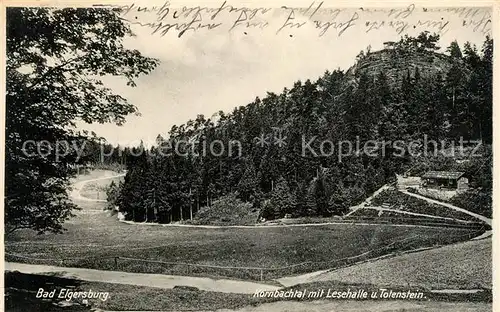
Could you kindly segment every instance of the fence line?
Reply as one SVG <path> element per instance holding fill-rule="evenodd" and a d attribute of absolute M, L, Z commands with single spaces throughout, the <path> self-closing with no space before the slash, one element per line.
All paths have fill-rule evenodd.
<path fill-rule="evenodd" d="M 202 264 L 179 262 L 155 260 L 137 258 L 118 256 L 103 257 L 99 259 L 119 259 L 144 262 L 149 263 L 155 263 L 173 265 L 181 265 L 222 269 L 233 269 L 256 270 L 263 270 L 270 271 L 283 270 L 305 265 L 308 264 L 319 264 L 343 261 L 359 257 L 376 251 L 380 251 L 388 248 L 394 245 L 394 244 L 403 242 L 412 238 L 417 237 L 415 234 L 414 236 L 398 241 L 393 242 L 388 245 L 376 249 L 372 249 L 358 255 L 327 261 L 308 261 L 296 264 L 286 266 L 269 268 L 263 267 L 249 267 L 227 266 L 222 266 Z M 95 257 L 90 256 L 86 257 L 64 258 L 59 259 L 53 258 L 37 258 L 6 252 L 5 255 L 7 255 L 20 258 L 43 261 L 67 261 L 95 259 Z"/>
<path fill-rule="evenodd" d="M 350 215 L 349 219 L 345 219 L 345 223 L 349 225 L 349 221 L 353 222 L 356 221 L 377 221 L 378 224 L 383 225 L 389 224 L 396 225 L 399 223 L 390 223 L 396 221 L 413 221 L 417 223 L 404 223 L 407 225 L 436 227 L 436 226 L 452 228 L 460 228 L 464 229 L 483 228 L 486 224 L 482 222 L 462 220 L 458 219 L 448 220 L 452 222 L 435 221 L 431 221 L 429 217 L 419 217 L 417 216 L 413 217 L 391 216 L 360 216 Z M 371 210 L 375 211 L 375 209 L 367 208 Z"/>
<path fill-rule="evenodd" d="M 98 259 L 106 260 L 109 259 L 113 259 L 115 269 L 118 269 L 119 260 L 143 262 L 144 263 L 152 263 L 176 266 L 179 265 L 188 267 L 196 267 L 227 270 L 245 270 L 256 271 L 260 273 L 260 279 L 264 280 L 264 272 L 274 272 L 282 270 L 287 270 L 307 265 L 312 265 L 339 264 L 344 263 L 344 266 L 348 266 L 356 263 L 350 261 L 357 259 L 362 259 L 367 256 L 371 255 L 375 258 L 367 258 L 363 261 L 368 261 L 383 256 L 388 256 L 393 254 L 389 252 L 394 245 L 403 244 L 401 247 L 409 247 L 412 243 L 419 242 L 419 235 L 415 235 L 401 240 L 397 240 L 385 246 L 369 250 L 357 255 L 326 261 L 308 261 L 280 267 L 250 267 L 228 266 L 223 266 L 204 264 L 199 264 L 182 262 L 178 262 L 155 260 L 135 258 L 131 257 L 113 256 L 98 258 L 90 256 L 88 257 L 64 258 L 60 259 L 50 258 L 38 258 L 11 253 L 6 252 L 5 255 L 17 258 L 34 260 L 39 261 L 54 261 L 63 264 L 68 261 Z M 454 240 L 466 237 L 471 237 L 471 232 L 463 235 L 453 237 Z M 388 251 L 388 253 L 384 255 L 379 253 L 382 251 Z M 411 250 L 401 250 L 401 252 L 412 251 Z M 331 269 L 337 269 L 337 267 Z"/>
<path fill-rule="evenodd" d="M 402 210 L 400 209 L 391 209 L 373 206 L 366 206 L 362 208 L 365 209 L 369 209 L 384 212 L 391 212 L 397 214 L 404 214 L 408 215 L 421 217 L 423 221 L 425 218 L 432 219 L 441 219 L 450 221 L 455 222 L 469 224 L 475 224 L 479 222 L 475 221 L 474 221 L 442 216 L 436 216 L 423 213 Z"/>

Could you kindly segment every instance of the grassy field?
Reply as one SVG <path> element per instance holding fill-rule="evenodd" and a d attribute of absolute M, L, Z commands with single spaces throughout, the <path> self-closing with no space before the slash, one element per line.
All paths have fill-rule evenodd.
<path fill-rule="evenodd" d="M 110 211 L 98 211 L 105 208 L 105 202 L 76 201 L 82 209 L 65 224 L 66 232 L 62 234 L 50 234 L 38 235 L 28 230 L 19 231 L 6 238 L 7 261 L 136 272 L 207 276 L 215 277 L 219 276 L 243 279 L 268 280 L 284 276 L 343 266 L 387 254 L 424 247 L 448 244 L 469 239 L 480 234 L 480 230 L 436 227 L 352 224 L 325 224 L 308 226 L 235 228 L 200 228 L 121 223 Z M 115 172 L 95 172 L 76 178 L 80 181 L 115 175 Z M 238 267 L 234 268 L 210 268 L 205 266 Z M 111 181 L 102 179 L 103 184 Z"/>
<path fill-rule="evenodd" d="M 107 187 L 113 180 L 116 184 L 123 180 L 123 177 L 116 177 L 118 178 L 114 178 L 103 180 L 94 181 L 86 183 L 80 192 L 80 194 L 84 197 L 95 199 L 107 199 L 106 192 Z"/>
<path fill-rule="evenodd" d="M 316 281 L 324 281 L 356 283 L 365 283 L 395 285 L 419 285 L 431 289 L 479 289 L 483 288 L 492 289 L 492 242 L 490 238 L 477 241 L 470 241 L 434 249 L 402 255 L 398 257 L 383 259 L 378 261 L 363 263 L 331 272 L 317 277 Z"/>
<path fill-rule="evenodd" d="M 350 220 L 354 222 L 367 222 L 393 224 L 411 224 L 448 227 L 455 227 L 486 228 L 490 228 L 477 220 L 471 221 L 461 220 L 445 217 L 434 218 L 426 216 L 406 214 L 404 211 L 399 212 L 397 211 L 385 211 L 381 212 L 375 209 L 364 208 L 356 211 L 343 219 L 346 220 Z"/>
<path fill-rule="evenodd" d="M 260 270 L 197 268 L 184 265 L 149 263 L 140 261 L 119 259 L 117 268 L 112 257 L 124 257 L 169 262 L 180 262 L 220 266 L 254 267 L 275 268 L 308 262 L 302 266 L 262 272 L 264 279 L 334 267 L 346 264 L 344 258 L 365 254 L 367 258 L 400 250 L 444 244 L 465 240 L 476 235 L 473 231 L 460 229 L 414 227 L 399 227 L 388 225 L 367 225 L 343 224 L 302 227 L 221 228 L 213 229 L 169 226 L 135 225 L 120 223 L 108 212 L 86 213 L 84 210 L 66 224 L 67 231 L 63 234 L 36 235 L 29 231 L 16 232 L 6 240 L 6 253 L 29 256 L 28 260 L 7 255 L 7 260 L 22 262 L 138 272 L 211 276 L 225 276 L 244 279 L 260 279 Z M 356 257 L 355 261 L 364 260 Z"/>
<path fill-rule="evenodd" d="M 381 206 L 384 204 L 388 204 L 394 209 L 399 209 L 405 211 L 417 213 L 426 214 L 461 220 L 472 221 L 477 221 L 477 219 L 469 215 L 440 205 L 429 203 L 424 200 L 404 194 L 395 189 L 390 189 L 382 192 L 372 200 L 372 205 L 377 206 Z"/>
<path fill-rule="evenodd" d="M 135 272 L 191 275 L 259 280 L 261 277 L 270 284 L 274 278 L 334 267 L 340 268 L 321 277 L 314 283 L 293 286 L 297 288 L 331 288 L 340 289 L 361 287 L 365 289 L 386 285 L 405 287 L 446 288 L 491 288 L 491 240 L 466 242 L 420 252 L 399 255 L 400 251 L 465 241 L 481 232 L 477 230 L 454 228 L 398 226 L 386 224 L 371 225 L 351 224 L 325 224 L 308 226 L 235 228 L 200 228 L 119 223 L 111 211 L 101 211 L 107 204 L 85 201 L 77 201 L 82 210 L 64 226 L 68 229 L 64 234 L 37 235 L 29 230 L 18 231 L 6 239 L 6 260 L 19 262 Z M 84 290 L 110 291 L 110 300 L 90 302 L 92 307 L 110 310 L 198 310 L 229 309 L 264 310 L 275 309 L 299 311 L 309 305 L 299 302 L 278 302 L 274 299 L 254 298 L 248 295 L 215 293 L 183 288 L 167 290 L 145 287 L 77 281 L 15 273 L 6 273 L 6 300 L 8 311 L 89 311 L 91 307 L 83 305 L 59 308 L 48 302 L 34 299 L 35 287 L 71 286 Z M 468 311 L 491 311 L 491 290 L 477 295 L 436 295 L 426 296 L 432 301 L 418 302 L 424 311 L 454 311 L 463 308 Z M 359 311 L 371 311 L 372 305 L 385 306 L 385 303 L 373 302 L 324 301 L 324 305 L 336 310 L 359 305 Z M 224 266 L 274 268 L 276 270 L 224 269 L 192 267 L 178 263 Z M 359 264 L 353 263 L 390 253 L 398 256 Z M 95 173 L 77 178 L 83 180 L 102 177 Z M 133 258 L 172 263 L 158 263 L 123 259 Z M 403 307 L 400 303 L 387 303 L 393 312 L 395 306 Z M 293 268 L 276 269 L 303 263 Z M 102 180 L 104 186 L 110 180 Z M 460 301 L 447 303 L 441 301 Z"/>
<path fill-rule="evenodd" d="M 106 189 L 111 182 L 118 183 L 124 179 L 123 175 L 122 177 L 118 177 L 88 182 L 84 186 L 80 192 L 80 194 L 84 197 L 95 199 L 106 199 Z M 110 177 L 120 174 L 112 171 L 104 170 L 95 170 L 86 174 L 78 175 L 73 179 L 73 183 L 80 182 L 87 180 L 97 179 L 105 177 Z"/>

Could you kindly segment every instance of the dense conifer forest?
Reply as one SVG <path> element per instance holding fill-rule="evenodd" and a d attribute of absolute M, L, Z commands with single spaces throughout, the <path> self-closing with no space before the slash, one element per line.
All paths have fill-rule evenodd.
<path fill-rule="evenodd" d="M 473 191 L 463 196 L 468 205 L 474 205 L 476 200 L 491 206 L 492 78 L 493 39 L 487 37 L 483 46 L 478 48 L 467 42 L 462 48 L 455 42 L 438 54 L 439 36 L 423 33 L 417 37 L 403 37 L 399 42 L 387 42 L 384 50 L 372 52 L 368 49 L 359 54 L 353 67 L 346 71 L 339 70 L 327 71 L 317 80 L 298 81 L 278 94 L 270 93 L 228 113 L 220 111 L 209 118 L 200 114 L 184 124 L 173 126 L 167 135 L 158 135 L 156 145 L 147 149 L 142 145 L 126 150 L 120 161 L 126 164 L 127 172 L 124 182 L 109 189 L 108 196 L 112 206 L 117 206 L 128 220 L 165 223 L 189 219 L 200 210 L 229 203 L 237 209 L 248 207 L 267 220 L 281 218 L 287 214 L 293 217 L 342 215 L 383 185 L 395 180 L 397 174 L 427 170 L 463 170 L 469 174 Z M 483 155 L 479 157 L 465 155 L 444 155 L 460 142 L 481 139 Z M 355 152 L 357 145 L 365 149 L 360 153 Z"/>

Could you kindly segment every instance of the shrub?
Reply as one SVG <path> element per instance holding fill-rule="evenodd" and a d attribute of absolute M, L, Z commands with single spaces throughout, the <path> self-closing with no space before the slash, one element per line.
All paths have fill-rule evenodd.
<path fill-rule="evenodd" d="M 393 189 L 389 189 L 382 192 L 372 200 L 372 205 L 379 206 L 386 204 L 390 205 L 393 209 L 436 216 L 452 218 L 470 221 L 476 221 L 476 218 L 464 213 L 440 205 L 429 203 L 427 201 L 410 196 Z"/>
<path fill-rule="evenodd" d="M 275 209 L 272 204 L 270 200 L 265 200 L 262 206 L 263 206 L 261 216 L 263 218 L 266 220 L 274 220 L 275 218 Z"/>
<path fill-rule="evenodd" d="M 455 205 L 469 211 L 477 213 L 485 216 L 491 218 L 493 213 L 492 206 L 492 198 L 491 193 L 487 193 L 480 190 L 470 190 L 464 193 L 458 194 L 452 198 L 451 198 L 450 202 Z"/>
<path fill-rule="evenodd" d="M 233 225 L 252 225 L 256 223 L 258 217 L 259 211 L 253 207 L 251 203 L 244 202 L 237 198 L 235 194 L 231 193 L 223 196 L 213 202 L 212 206 L 208 207 L 202 207 L 193 220 L 193 224 Z"/>
<path fill-rule="evenodd" d="M 410 188 L 407 188 L 407 191 L 411 193 L 418 194 L 419 194 L 419 192 L 416 188 L 412 187 L 408 187 Z"/>

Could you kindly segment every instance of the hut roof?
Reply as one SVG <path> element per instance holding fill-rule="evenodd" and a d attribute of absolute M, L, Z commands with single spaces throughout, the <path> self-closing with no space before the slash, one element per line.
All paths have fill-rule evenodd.
<path fill-rule="evenodd" d="M 448 171 L 429 171 L 422 176 L 422 178 L 429 178 L 442 179 L 457 180 L 464 175 L 464 172 Z"/>

